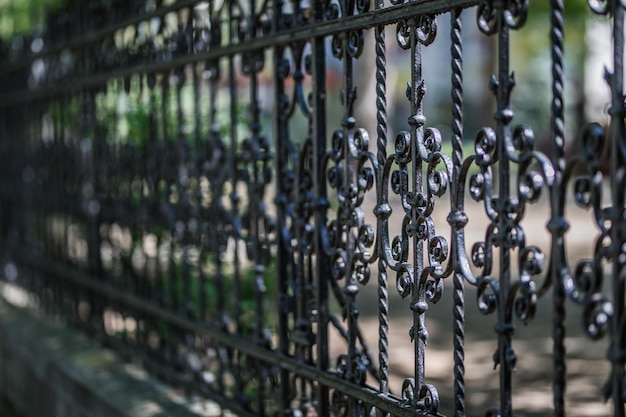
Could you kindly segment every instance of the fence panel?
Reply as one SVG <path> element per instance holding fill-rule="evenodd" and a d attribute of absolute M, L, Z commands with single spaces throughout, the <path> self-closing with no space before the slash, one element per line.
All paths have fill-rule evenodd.
<path fill-rule="evenodd" d="M 605 81 L 611 92 L 607 126 L 591 122 L 575 133 L 566 122 L 566 73 L 564 0 L 530 5 L 527 0 L 321 1 L 252 0 L 102 1 L 75 1 L 49 12 L 41 29 L 6 43 L 1 49 L 0 88 L 0 226 L 5 266 L 5 278 L 29 289 L 41 307 L 135 358 L 169 382 L 212 399 L 238 415 L 409 416 L 466 415 L 466 318 L 470 310 L 486 315 L 476 326 L 488 323 L 494 373 L 485 377 L 496 385 L 485 409 L 470 411 L 488 416 L 512 416 L 515 409 L 532 413 L 533 400 L 514 400 L 525 384 L 516 384 L 515 369 L 539 354 L 514 349 L 516 326 L 536 322 L 552 331 L 552 414 L 562 416 L 580 401 L 567 394 L 566 309 L 581 322 L 587 338 L 606 340 L 608 383 L 589 402 L 610 398 L 613 416 L 625 416 L 626 152 L 624 93 L 624 5 L 617 1 L 589 0 L 588 11 L 611 23 L 612 57 Z M 536 6 L 543 44 L 534 46 L 550 55 L 549 94 L 527 81 L 516 86 L 512 49 L 517 31 L 529 39 L 537 34 L 522 32 Z M 428 375 L 441 356 L 429 342 L 430 311 L 440 301 L 449 304 L 451 392 L 444 392 Z M 515 94 L 531 92 L 534 112 L 550 115 L 544 141 L 516 120 Z M 390 365 L 395 353 L 390 327 L 402 328 L 405 346 L 396 362 L 411 363 L 407 378 L 393 380 Z M 573 238 L 592 255 L 587 258 L 567 244 L 569 229 L 577 223 L 576 207 L 584 207 L 589 227 Z M 494 116 L 487 127 L 474 118 L 486 102 Z M 464 90 L 492 91 L 484 103 L 464 96 Z M 376 335 L 364 329 L 364 313 L 376 314 Z M 473 54 L 482 41 L 494 55 Z M 401 311 L 401 321 L 390 323 L 394 303 Z M 492 79 L 471 72 L 483 65 Z M 607 408 L 593 408 L 590 415 L 607 412 Z"/>

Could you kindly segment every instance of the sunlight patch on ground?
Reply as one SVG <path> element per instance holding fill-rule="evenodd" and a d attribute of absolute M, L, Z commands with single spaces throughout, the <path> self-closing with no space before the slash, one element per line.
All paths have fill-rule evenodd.
<path fill-rule="evenodd" d="M 16 285 L 4 282 L 0 286 L 0 292 L 4 298 L 10 303 L 16 306 L 20 307 L 24 307 L 32 305 L 32 301 L 30 296 L 28 292 L 22 288 Z"/>

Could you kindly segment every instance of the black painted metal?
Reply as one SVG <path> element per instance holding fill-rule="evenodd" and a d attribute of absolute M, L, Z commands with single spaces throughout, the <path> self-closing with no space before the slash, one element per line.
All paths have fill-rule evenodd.
<path fill-rule="evenodd" d="M 587 335 L 596 340 L 608 334 L 611 372 L 604 394 L 612 399 L 614 416 L 624 416 L 626 241 L 626 137 L 623 83 L 624 5 L 618 1 L 589 0 L 590 9 L 613 22 L 613 66 L 606 79 L 612 93 L 609 128 L 589 123 L 581 133 L 582 155 L 565 157 L 563 0 L 550 1 L 550 45 L 552 58 L 551 155 L 535 151 L 533 130 L 515 125 L 511 99 L 515 82 L 510 61 L 510 34 L 525 25 L 529 0 L 339 1 L 335 0 L 111 1 L 78 1 L 48 16 L 46 27 L 31 38 L 43 44 L 42 51 L 2 49 L 0 76 L 0 217 L 4 257 L 20 263 L 19 283 L 37 295 L 43 308 L 129 352 L 163 377 L 209 397 L 242 415 L 440 415 L 440 393 L 428 380 L 428 308 L 443 297 L 444 281 L 452 281 L 453 325 L 454 415 L 465 416 L 465 310 L 473 307 L 465 288 L 475 287 L 479 312 L 496 315 L 494 363 L 499 373 L 499 396 L 488 416 L 513 416 L 514 371 L 519 357 L 513 349 L 515 324 L 533 321 L 538 300 L 552 292 L 554 416 L 565 415 L 566 382 L 565 307 L 580 304 Z M 464 125 L 462 19 L 474 14 L 479 30 L 497 41 L 497 70 L 489 85 L 496 99 L 494 124 L 477 132 L 473 152 L 464 156 Z M 424 53 L 438 36 L 437 21 L 450 18 L 451 151 L 444 151 L 442 133 L 426 123 Z M 397 387 L 389 386 L 389 279 L 403 298 L 410 298 L 413 375 Z M 410 74 L 406 94 L 411 106 L 404 129 L 393 133 L 388 123 L 387 100 L 388 26 L 395 29 L 397 45 L 407 53 Z M 572 186 L 574 201 L 593 212 L 596 225 L 593 259 L 574 260 L 565 242 L 569 225 L 566 202 Z M 357 116 L 357 67 L 375 67 L 375 85 L 358 87 L 375 89 L 376 132 L 365 130 Z M 378 361 L 368 346 L 360 325 L 358 300 L 363 288 L 376 286 L 378 296 Z M 545 234 L 552 238 L 548 252 L 529 244 L 521 221 L 542 196 L 548 199 Z M 481 203 L 488 220 L 484 241 L 466 243 L 467 197 Z M 340 62 L 341 123 L 329 127 L 333 75 L 329 61 Z M 337 334 L 346 341 L 343 354 L 332 354 L 328 340 Z M 448 209 L 447 224 L 436 224 L 434 212 Z M 364 46 L 374 40 L 374 57 L 363 55 Z M 368 281 L 374 264 L 378 280 Z"/>

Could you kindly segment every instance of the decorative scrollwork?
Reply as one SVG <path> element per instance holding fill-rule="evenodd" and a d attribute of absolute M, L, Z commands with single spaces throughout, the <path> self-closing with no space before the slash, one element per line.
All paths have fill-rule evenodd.
<path fill-rule="evenodd" d="M 359 58 L 362 53 L 364 45 L 364 40 L 363 31 L 359 29 L 356 29 L 334 35 L 331 42 L 331 51 L 334 57 L 342 60 L 345 54 L 352 58 Z"/>
<path fill-rule="evenodd" d="M 367 372 L 367 367 L 363 360 L 359 355 L 352 361 L 351 368 L 351 379 L 359 385 L 364 385 L 366 380 Z"/>
<path fill-rule="evenodd" d="M 584 330 L 591 339 L 597 340 L 603 337 L 607 331 L 611 320 L 614 316 L 614 306 L 612 302 L 602 297 L 596 292 L 589 300 L 585 301 L 583 314 L 584 326 Z"/>
<path fill-rule="evenodd" d="M 514 294 L 515 300 L 513 303 L 513 307 L 517 318 L 525 324 L 531 321 L 535 316 L 537 300 L 537 294 L 535 282 L 529 279 L 521 280 L 515 283 L 512 290 L 512 294 Z"/>
<path fill-rule="evenodd" d="M 342 40 L 341 36 L 337 35 L 332 36 L 331 45 L 331 51 L 334 57 L 340 59 L 342 58 L 344 49 Z"/>
<path fill-rule="evenodd" d="M 341 376 L 353 382 L 358 385 L 364 385 L 365 383 L 368 370 L 367 365 L 368 359 L 359 354 L 357 354 L 351 362 L 348 355 L 341 355 L 337 358 L 336 367 L 337 373 Z"/>
<path fill-rule="evenodd" d="M 602 153 L 606 146 L 606 137 L 604 129 L 598 123 L 591 123 L 586 125 L 581 135 L 582 150 L 584 158 L 590 169 L 597 170 L 601 168 L 599 164 L 601 160 Z"/>
<path fill-rule="evenodd" d="M 497 29 L 497 11 L 494 6 L 494 2 L 490 1 L 482 1 L 479 5 L 477 11 L 477 21 L 479 29 L 485 34 L 490 35 L 496 33 Z"/>
<path fill-rule="evenodd" d="M 421 15 L 398 21 L 396 28 L 396 39 L 401 49 L 410 50 L 411 62 L 416 69 L 407 85 L 406 94 L 411 106 L 411 113 L 408 119 L 408 129 L 397 133 L 394 142 L 394 152 L 388 156 L 384 165 L 379 165 L 382 186 L 390 188 L 397 197 L 401 208 L 402 222 L 398 224 L 399 232 L 379 253 L 385 264 L 396 273 L 396 290 L 402 298 L 410 298 L 410 307 L 413 317 L 413 324 L 409 332 L 410 337 L 415 349 L 416 372 L 414 376 L 404 381 L 402 389 L 403 400 L 411 407 L 429 412 L 438 413 L 438 396 L 434 387 L 426 385 L 422 366 L 426 356 L 425 348 L 429 337 L 424 318 L 429 304 L 438 302 L 443 295 L 444 281 L 453 271 L 448 242 L 445 237 L 435 234 L 435 224 L 431 216 L 437 199 L 442 197 L 448 192 L 453 173 L 453 164 L 450 158 L 442 152 L 442 136 L 438 129 L 426 126 L 426 118 L 423 113 L 423 102 L 426 92 L 425 80 L 421 78 L 421 49 L 431 44 L 436 36 L 437 28 L 435 16 Z M 411 260 L 410 245 L 419 245 L 426 249 Z M 386 234 L 389 223 L 386 219 L 381 231 Z M 389 242 L 388 236 L 378 236 L 384 242 Z M 381 194 L 387 198 L 387 193 L 385 189 Z"/>
<path fill-rule="evenodd" d="M 594 251 L 595 255 L 592 260 L 582 260 L 577 263 L 572 275 L 562 274 L 561 278 L 564 282 L 566 293 L 574 300 L 584 306 L 583 314 L 584 328 L 589 337 L 593 339 L 598 339 L 604 336 L 608 329 L 609 323 L 614 314 L 614 304 L 602 295 L 604 278 L 603 263 L 612 260 L 616 245 L 613 241 L 613 228 L 617 226 L 615 220 L 611 218 L 607 209 L 602 208 L 603 194 L 603 161 L 602 156 L 608 143 L 605 138 L 605 131 L 599 124 L 592 123 L 585 126 L 581 135 L 583 161 L 570 163 L 566 172 L 565 185 L 573 176 L 574 170 L 583 167 L 583 173 L 575 177 L 573 184 L 574 201 L 582 207 L 593 210 L 596 226 L 601 233 L 596 239 Z"/>
<path fill-rule="evenodd" d="M 347 33 L 346 38 L 346 47 L 348 55 L 354 58 L 359 58 L 363 50 L 364 44 L 363 30 L 352 30 Z"/>
<path fill-rule="evenodd" d="M 435 40 L 437 32 L 437 22 L 435 16 L 427 15 L 421 15 L 416 18 L 404 19 L 398 22 L 396 29 L 396 36 L 399 46 L 403 49 L 407 50 L 411 48 L 411 39 L 414 35 L 416 41 L 425 46 L 430 45 Z"/>
<path fill-rule="evenodd" d="M 341 17 L 345 17 L 368 12 L 371 6 L 371 0 L 357 0 L 348 2 L 333 0 L 322 0 L 322 8 L 324 12 L 324 16 L 325 20 L 335 20 Z"/>
<path fill-rule="evenodd" d="M 403 381 L 402 390 L 402 400 L 413 407 L 434 414 L 438 414 L 440 402 L 438 392 L 435 387 L 429 384 L 424 384 L 416 388 L 415 378 L 408 378 Z"/>
<path fill-rule="evenodd" d="M 477 21 L 479 29 L 485 34 L 490 35 L 497 33 L 499 29 L 499 25 L 504 24 L 511 29 L 518 29 L 522 27 L 527 19 L 529 3 L 529 0 L 505 0 L 501 2 L 496 2 L 485 0 L 479 4 L 477 11 Z"/>
<path fill-rule="evenodd" d="M 409 20 L 404 19 L 397 23 L 396 30 L 396 37 L 398 44 L 402 49 L 406 50 L 410 49 L 411 45 L 411 31 L 410 27 Z"/>
<path fill-rule="evenodd" d="M 414 400 L 415 396 L 415 380 L 412 378 L 408 378 L 403 381 L 402 390 L 402 400 L 410 404 L 412 404 Z"/>
<path fill-rule="evenodd" d="M 438 392 L 435 387 L 429 384 L 424 384 L 420 389 L 420 396 L 419 400 L 423 405 L 424 409 L 428 412 L 432 414 L 438 414 L 440 402 Z"/>
<path fill-rule="evenodd" d="M 514 307 L 518 317 L 525 322 L 532 318 L 539 288 L 544 288 L 549 282 L 538 288 L 531 278 L 540 276 L 544 270 L 544 255 L 537 246 L 526 246 L 524 231 L 519 225 L 526 203 L 538 202 L 543 187 L 553 184 L 554 170 L 546 157 L 533 151 L 534 134 L 528 127 L 518 126 L 513 130 L 510 145 L 504 153 L 509 161 L 516 161 L 520 164 L 517 189 L 518 199 L 510 198 L 504 201 L 492 197 L 493 167 L 502 153 L 498 154 L 498 139 L 494 130 L 490 128 L 484 128 L 478 133 L 475 144 L 475 154 L 469 159 L 481 167 L 481 172 L 471 175 L 469 185 L 470 194 L 475 201 L 484 201 L 486 213 L 493 223 L 488 228 L 486 241 L 473 244 L 471 252 L 471 259 L 474 266 L 482 270 L 478 281 L 478 309 L 485 314 L 493 313 L 498 305 L 498 283 L 490 277 L 493 267 L 493 246 L 500 246 L 510 249 L 519 248 L 518 258 L 520 281 L 513 285 L 506 306 L 502 306 L 507 311 Z M 538 163 L 538 168 L 529 168 L 535 166 L 533 162 Z"/>
<path fill-rule="evenodd" d="M 443 294 L 444 287 L 444 283 L 442 278 L 438 277 L 433 278 L 429 276 L 426 279 L 424 286 L 425 293 L 425 297 L 430 303 L 434 304 L 438 302 L 441 298 Z"/>
<path fill-rule="evenodd" d="M 529 127 L 524 125 L 519 125 L 514 128 L 512 135 L 512 139 L 513 145 L 515 151 L 525 153 L 533 151 L 535 138 L 533 130 Z"/>
<path fill-rule="evenodd" d="M 481 313 L 487 315 L 492 313 L 497 309 L 498 291 L 499 287 L 497 282 L 493 278 L 486 276 L 479 278 L 477 285 L 478 285 L 477 302 L 478 308 Z"/>
<path fill-rule="evenodd" d="M 474 149 L 476 154 L 476 163 L 481 167 L 485 168 L 493 164 L 497 160 L 496 151 L 497 139 L 495 131 L 491 128 L 487 127 L 481 130 L 476 137 Z"/>
<path fill-rule="evenodd" d="M 534 170 L 527 173 L 522 176 L 520 176 L 518 188 L 519 188 L 519 194 L 521 198 L 530 203 L 537 203 L 541 195 L 541 191 L 545 184 L 544 178 L 539 171 Z"/>
<path fill-rule="evenodd" d="M 518 29 L 522 27 L 527 19 L 529 3 L 529 0 L 509 0 L 507 7 L 506 6 L 503 13 L 505 23 L 512 29 Z"/>
<path fill-rule="evenodd" d="M 435 16 L 427 15 L 421 15 L 416 25 L 416 29 L 417 39 L 420 43 L 426 46 L 431 44 L 435 40 L 437 32 L 437 21 Z"/>
<path fill-rule="evenodd" d="M 285 47 L 282 52 L 283 58 L 278 61 L 276 71 L 280 78 L 285 79 L 291 76 L 293 83 L 293 87 L 290 95 L 287 91 L 282 95 L 279 103 L 278 110 L 283 112 L 283 117 L 288 118 L 292 116 L 297 109 L 303 114 L 308 117 L 311 112 L 309 100 L 309 95 L 306 90 L 305 81 L 310 72 L 310 53 L 306 52 L 309 45 L 307 42 L 298 42 Z"/>
<path fill-rule="evenodd" d="M 356 11 L 359 13 L 363 13 L 369 11 L 370 9 L 371 4 L 371 0 L 356 0 L 355 5 Z"/>
<path fill-rule="evenodd" d="M 412 267 L 406 263 L 402 263 L 397 271 L 396 284 L 396 288 L 400 296 L 404 298 L 411 294 L 413 284 L 414 280 Z"/>
<path fill-rule="evenodd" d="M 332 395 L 331 404 L 331 408 L 332 412 L 335 417 L 347 417 L 349 410 L 348 399 L 346 395 L 338 391 L 334 391 Z"/>

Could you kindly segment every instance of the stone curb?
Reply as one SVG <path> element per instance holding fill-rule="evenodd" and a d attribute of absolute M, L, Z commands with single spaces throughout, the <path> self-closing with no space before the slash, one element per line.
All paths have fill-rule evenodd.
<path fill-rule="evenodd" d="M 219 413 L 208 413 L 205 406 L 199 415 L 189 409 L 199 404 L 183 403 L 174 395 L 168 394 L 163 386 L 137 367 L 125 363 L 110 350 L 101 347 L 77 332 L 44 318 L 37 317 L 31 309 L 13 306 L 0 297 L 0 395 L 8 399 L 16 413 L 23 417 L 166 417 L 194 417 Z"/>

